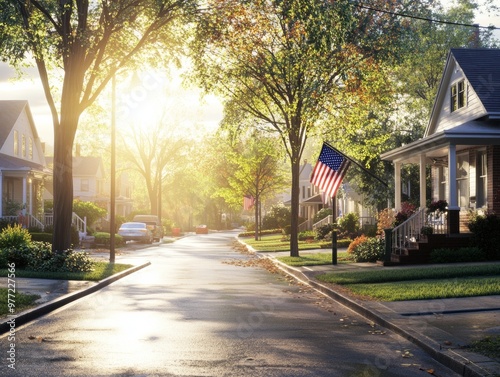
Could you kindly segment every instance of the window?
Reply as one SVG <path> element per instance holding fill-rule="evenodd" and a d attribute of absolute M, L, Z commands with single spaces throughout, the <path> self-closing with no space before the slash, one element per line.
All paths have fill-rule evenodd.
<path fill-rule="evenodd" d="M 19 153 L 19 142 L 18 131 L 16 130 L 14 130 L 14 155 L 18 155 Z"/>
<path fill-rule="evenodd" d="M 21 145 L 22 151 L 22 157 L 26 157 L 26 138 L 24 134 L 22 136 L 22 141 Z"/>
<path fill-rule="evenodd" d="M 89 190 L 89 180 L 87 179 L 81 179 L 80 186 L 80 190 L 83 192 L 88 192 Z"/>
<path fill-rule="evenodd" d="M 451 112 L 453 112 L 461 108 L 466 106 L 466 85 L 464 80 L 462 80 L 452 85 L 451 90 Z"/>
<path fill-rule="evenodd" d="M 29 139 L 28 158 L 32 160 L 33 158 L 33 141 L 31 137 Z"/>

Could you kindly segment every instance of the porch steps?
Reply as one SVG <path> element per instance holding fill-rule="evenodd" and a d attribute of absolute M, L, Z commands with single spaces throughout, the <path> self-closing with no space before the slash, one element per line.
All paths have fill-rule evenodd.
<path fill-rule="evenodd" d="M 427 236 L 427 239 L 422 239 L 416 242 L 411 242 L 404 248 L 400 250 L 394 250 L 391 255 L 391 263 L 398 264 L 424 264 L 429 263 L 431 251 L 435 249 L 446 248 L 451 248 L 451 249 L 464 247 L 468 245 L 470 234 L 458 234 L 454 235 L 440 234 L 435 234 Z"/>

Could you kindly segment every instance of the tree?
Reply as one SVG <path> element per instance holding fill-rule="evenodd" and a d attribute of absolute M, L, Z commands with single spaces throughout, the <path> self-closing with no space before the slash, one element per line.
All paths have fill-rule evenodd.
<path fill-rule="evenodd" d="M 291 225 L 290 256 L 298 256 L 299 194 L 299 179 L 301 159 L 307 139 L 312 134 L 317 123 L 329 114 L 335 114 L 342 93 L 348 90 L 355 90 L 362 79 L 361 65 L 367 60 L 379 60 L 394 52 L 394 43 L 406 29 L 406 23 L 390 12 L 383 13 L 375 12 L 346 0 L 327 2 L 320 0 L 303 1 L 299 0 L 281 1 L 269 1 L 211 0 L 198 25 L 193 56 L 201 84 L 208 90 L 216 90 L 227 98 L 227 107 L 240 109 L 256 121 L 257 126 L 277 133 L 282 142 L 291 164 Z M 420 4 L 395 2 L 373 1 L 373 6 L 390 11 L 402 11 L 409 13 L 419 8 Z"/>
<path fill-rule="evenodd" d="M 27 1 L 14 1 L 0 0 L 2 29 L 0 33 L 0 49 L 3 59 L 15 66 L 22 64 L 30 57 L 36 65 L 52 115 L 54 131 L 54 227 L 53 250 L 60 251 L 68 249 L 71 243 L 71 221 L 73 193 L 72 180 L 72 149 L 80 117 L 85 110 L 94 102 L 118 70 L 142 62 L 158 64 L 166 57 L 155 54 L 146 55 L 147 46 L 166 46 L 163 51 L 170 51 L 175 44 L 176 34 L 171 31 L 177 23 L 195 7 L 191 0 L 168 0 L 164 1 L 142 0 L 125 0 L 92 2 L 83 0 L 67 0 L 44 2 L 35 0 Z M 62 75 L 62 84 L 59 77 L 50 77 L 51 69 L 53 73 Z M 57 98 L 57 89 L 61 88 L 60 103 Z"/>
<path fill-rule="evenodd" d="M 91 202 L 81 201 L 76 199 L 73 204 L 73 209 L 76 214 L 81 218 L 86 218 L 87 224 L 91 226 L 99 219 L 106 215 L 106 209 L 102 208 Z"/>
<path fill-rule="evenodd" d="M 160 202 L 163 185 L 167 176 L 177 170 L 184 163 L 189 147 L 188 143 L 179 137 L 174 135 L 170 129 L 161 119 L 154 128 L 150 129 L 142 127 L 134 127 L 129 137 L 124 136 L 122 148 L 120 155 L 124 158 L 124 162 L 129 162 L 133 170 L 137 171 L 141 176 L 146 187 L 150 205 L 150 213 L 156 215 L 161 214 Z"/>
<path fill-rule="evenodd" d="M 414 141 L 422 137 L 428 122 L 447 56 L 450 48 L 467 47 L 474 44 L 485 47 L 492 45 L 491 31 L 477 29 L 472 26 L 477 5 L 473 0 L 460 0 L 445 11 L 440 4 L 429 10 L 424 10 L 418 15 L 428 20 L 412 20 L 410 27 L 405 35 L 405 47 L 400 49 L 398 59 L 388 64 L 379 65 L 374 69 L 364 69 L 365 78 L 362 91 L 353 94 L 363 96 L 365 101 L 353 100 L 352 106 L 340 109 L 334 118 L 329 119 L 325 135 L 335 144 L 341 146 L 344 152 L 358 160 L 374 174 L 380 177 L 390 185 L 394 183 L 392 164 L 380 160 L 380 153 Z M 355 169 L 350 169 L 347 178 L 356 190 L 365 195 L 366 201 L 380 209 L 387 206 L 388 191 L 373 178 Z M 402 168 L 402 179 L 409 182 L 412 191 L 407 199 L 418 204 L 419 170 L 417 165 L 407 165 Z M 433 22 L 429 20 L 444 21 L 449 23 Z M 450 24 L 454 22 L 465 25 Z"/>

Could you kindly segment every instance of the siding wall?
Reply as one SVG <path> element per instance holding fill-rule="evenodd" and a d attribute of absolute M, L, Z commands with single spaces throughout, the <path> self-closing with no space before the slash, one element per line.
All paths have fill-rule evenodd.
<path fill-rule="evenodd" d="M 468 121 L 475 120 L 487 114 L 481 102 L 470 84 L 465 79 L 467 90 L 466 89 L 467 98 L 467 102 L 466 106 L 451 113 L 451 86 L 464 79 L 464 72 L 455 64 L 454 68 L 451 78 L 449 88 L 443 88 L 444 97 L 441 110 L 436 123 L 438 125 L 435 132 L 446 130 L 462 124 Z"/>

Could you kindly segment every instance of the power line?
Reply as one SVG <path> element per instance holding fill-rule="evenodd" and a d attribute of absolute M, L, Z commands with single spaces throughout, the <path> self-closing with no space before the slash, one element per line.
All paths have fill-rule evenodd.
<path fill-rule="evenodd" d="M 448 21 L 440 20 L 423 17 L 411 15 L 403 13 L 395 12 L 390 11 L 376 8 L 357 2 L 351 2 L 361 8 L 373 11 L 378 12 L 384 13 L 396 16 L 415 19 L 444 24 L 469 27 L 486 29 L 491 30 L 500 30 L 500 27 L 490 26 L 482 26 L 475 24 L 470 24 Z"/>

